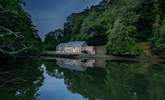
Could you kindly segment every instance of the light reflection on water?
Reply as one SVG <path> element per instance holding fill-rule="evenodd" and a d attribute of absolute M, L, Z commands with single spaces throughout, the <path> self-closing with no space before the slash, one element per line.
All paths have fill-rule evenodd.
<path fill-rule="evenodd" d="M 37 99 L 42 100 L 84 100 L 82 96 L 78 94 L 74 93 L 74 94 L 69 91 L 64 83 L 64 79 L 58 79 L 49 75 L 48 74 L 46 70 L 46 66 L 43 64 L 41 67 L 43 70 L 44 81 L 42 86 L 41 86 L 37 92 L 36 96 L 37 95 L 38 95 Z"/>
<path fill-rule="evenodd" d="M 86 100 L 84 99 L 91 100 L 150 100 L 165 100 L 165 64 L 161 63 L 152 65 L 148 63 L 143 63 L 143 64 L 136 62 L 114 61 L 106 61 L 103 59 L 59 59 L 54 60 L 29 60 L 22 62 L 19 61 L 11 64 L 4 64 L 0 68 L 0 96 L 2 100 Z M 14 79 L 18 80 L 10 81 Z"/>
<path fill-rule="evenodd" d="M 80 71 L 86 71 L 88 67 L 89 68 L 93 68 L 96 67 L 105 68 L 105 60 L 101 59 L 102 60 L 98 59 L 71 59 L 61 58 L 57 58 L 56 61 L 58 62 L 56 62 L 59 67 L 66 69 Z"/>

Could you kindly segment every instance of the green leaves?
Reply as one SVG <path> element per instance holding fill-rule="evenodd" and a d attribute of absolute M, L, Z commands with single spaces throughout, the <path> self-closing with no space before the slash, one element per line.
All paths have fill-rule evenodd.
<path fill-rule="evenodd" d="M 58 43 L 62 42 L 65 40 L 63 39 L 64 31 L 61 29 L 57 29 L 57 30 L 50 32 L 46 35 L 43 45 L 43 48 L 49 50 L 55 50 Z"/>
<path fill-rule="evenodd" d="M 41 47 L 41 42 L 39 36 L 37 35 L 29 15 L 24 11 L 20 3 L 20 0 L 0 0 L 0 36 L 1 34 L 0 41 L 0 49 L 1 49 L 0 53 L 5 53 L 13 55 L 26 54 L 34 54 L 38 53 L 42 50 Z"/>
<path fill-rule="evenodd" d="M 120 55 L 139 55 L 140 51 L 140 49 L 138 48 L 134 38 L 132 36 L 131 38 L 131 33 L 135 32 L 134 31 L 133 26 L 125 26 L 119 21 L 121 20 L 117 20 L 114 24 L 114 26 L 111 31 L 108 32 L 110 32 L 108 38 L 109 36 L 109 41 L 107 46 L 107 50 L 109 54 Z"/>
<path fill-rule="evenodd" d="M 165 57 L 165 18 L 162 24 L 159 29 L 159 33 L 157 33 L 155 37 L 154 38 L 153 44 L 154 42 L 153 47 L 153 51 L 157 54 L 163 57 Z"/>
<path fill-rule="evenodd" d="M 79 13 L 74 13 L 68 17 L 67 21 L 64 26 L 64 35 L 63 40 L 66 41 L 72 41 L 81 40 L 86 41 L 92 45 L 106 45 L 107 47 L 107 51 L 109 54 L 124 55 L 141 55 L 146 47 L 144 47 L 139 44 L 143 43 L 147 43 L 149 44 L 147 49 L 149 49 L 146 51 L 151 51 L 150 49 L 151 45 L 153 45 L 154 53 L 159 54 L 165 54 L 164 51 L 164 44 L 165 40 L 164 36 L 164 31 L 165 29 L 162 24 L 164 17 L 165 8 L 164 6 L 165 2 L 162 0 L 103 0 L 99 5 L 93 6 L 90 8 L 88 8 L 83 11 Z M 149 41 L 154 38 L 154 41 Z"/>

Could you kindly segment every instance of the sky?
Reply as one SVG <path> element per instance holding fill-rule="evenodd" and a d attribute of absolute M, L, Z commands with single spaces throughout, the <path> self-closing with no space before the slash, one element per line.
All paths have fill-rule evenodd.
<path fill-rule="evenodd" d="M 95 5 L 99 3 L 102 0 L 24 0 L 26 4 L 25 7 L 25 8 L 30 15 L 31 15 L 32 19 L 34 25 L 37 26 L 37 30 L 39 30 L 39 32 L 38 33 L 41 38 L 44 38 L 45 34 L 49 32 L 59 28 L 63 28 L 64 23 L 66 20 L 66 19 L 70 14 L 75 13 L 82 11 L 86 8 L 92 6 L 90 5 Z"/>

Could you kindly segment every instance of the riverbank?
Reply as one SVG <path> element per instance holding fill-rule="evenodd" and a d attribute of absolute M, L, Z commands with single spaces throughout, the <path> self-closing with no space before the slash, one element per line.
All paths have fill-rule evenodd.
<path fill-rule="evenodd" d="M 143 55 L 137 56 L 122 56 L 106 55 L 96 55 L 80 54 L 59 54 L 54 51 L 43 51 L 45 52 L 41 53 L 41 57 L 43 58 L 52 60 L 58 58 L 64 58 L 79 59 L 96 59 L 94 58 L 101 59 L 112 60 L 119 61 L 123 61 L 121 60 L 126 61 L 133 61 L 145 63 L 153 63 L 151 64 L 158 63 L 165 63 L 165 59 L 154 55 L 155 56 L 147 56 Z"/>

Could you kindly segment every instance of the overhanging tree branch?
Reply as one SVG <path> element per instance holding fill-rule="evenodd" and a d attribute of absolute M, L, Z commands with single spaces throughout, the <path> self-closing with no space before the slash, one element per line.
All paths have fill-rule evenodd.
<path fill-rule="evenodd" d="M 8 35 L 12 35 L 12 34 L 16 37 L 20 37 L 17 35 L 21 32 L 14 32 L 11 30 L 3 26 L 0 26 L 0 28 L 8 32 Z M 22 36 L 22 35 L 21 34 L 21 36 Z M 24 36 L 23 35 L 23 37 L 24 37 Z"/>
<path fill-rule="evenodd" d="M 1 8 L 0 12 L 5 13 L 5 12 L 9 12 L 15 14 L 19 14 L 17 12 L 12 10 L 6 9 L 0 5 L 0 10 Z"/>
<path fill-rule="evenodd" d="M 33 47 L 31 46 L 29 47 L 25 47 L 19 50 L 10 52 L 8 51 L 6 51 L 0 48 L 0 52 L 4 53 L 5 54 L 14 55 L 24 51 L 29 49 Z"/>
<path fill-rule="evenodd" d="M 15 51 L 7 51 L 1 48 L 0 48 L 0 52 L 4 53 L 4 54 L 14 55 L 24 51 L 28 49 L 32 48 L 32 45 L 28 47 L 25 44 L 21 44 L 24 47 L 21 49 Z M 8 32 L 7 33 L 8 35 L 14 35 L 16 38 L 22 36 L 22 37 L 25 37 L 22 35 L 19 34 L 20 32 L 14 32 L 11 30 L 3 26 L 0 26 L 0 28 Z M 19 34 L 19 35 L 18 34 Z"/>

